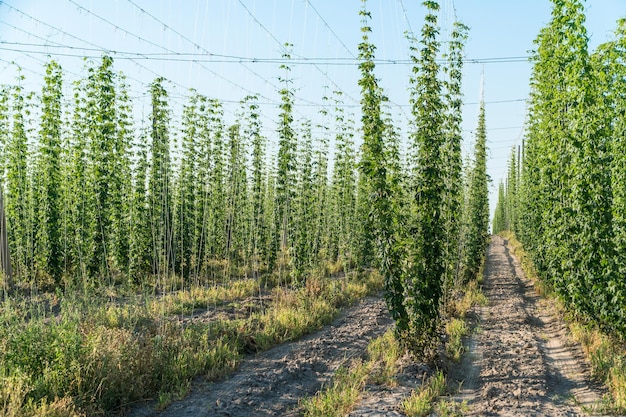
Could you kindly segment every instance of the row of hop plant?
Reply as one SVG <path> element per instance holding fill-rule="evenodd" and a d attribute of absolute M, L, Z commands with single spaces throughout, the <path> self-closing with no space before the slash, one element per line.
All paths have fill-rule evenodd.
<path fill-rule="evenodd" d="M 552 19 L 540 32 L 535 42 L 536 48 L 532 56 L 533 67 L 526 135 L 523 146 L 512 150 L 506 184 L 501 184 L 493 225 L 494 232 L 509 230 L 515 233 L 529 253 L 540 277 L 550 290 L 555 292 L 575 317 L 598 326 L 608 333 L 623 339 L 626 335 L 626 207 L 626 149 L 624 135 L 626 101 L 624 96 L 626 67 L 626 20 L 618 20 L 614 39 L 597 47 L 596 51 L 589 51 L 583 4 L 580 0 L 554 0 Z"/>
<path fill-rule="evenodd" d="M 409 155 L 405 165 L 397 164 L 397 143 L 388 139 L 388 129 L 381 110 L 386 98 L 374 74 L 374 45 L 369 41 L 371 15 L 363 1 L 363 38 L 359 46 L 362 98 L 362 120 L 363 142 L 360 161 L 359 194 L 369 196 L 369 204 L 359 206 L 367 209 L 360 214 L 365 235 L 376 245 L 371 245 L 369 256 L 374 259 L 385 279 L 385 298 L 396 324 L 396 334 L 404 346 L 420 357 L 432 358 L 435 354 L 442 317 L 455 289 L 475 276 L 483 263 L 488 238 L 489 214 L 486 166 L 486 132 L 484 103 L 480 107 L 474 157 L 465 174 L 462 167 L 461 146 L 462 97 L 461 88 L 464 44 L 467 38 L 468 27 L 457 21 L 451 34 L 445 68 L 439 64 L 440 50 L 438 15 L 440 8 L 437 1 L 425 1 L 426 14 L 420 40 L 409 33 L 410 55 L 413 65 L 409 83 L 412 125 L 409 135 Z"/>
<path fill-rule="evenodd" d="M 301 281 L 308 271 L 329 261 L 350 265 L 359 262 L 358 252 L 355 128 L 352 114 L 345 112 L 340 91 L 323 98 L 326 106 L 320 115 L 320 126 L 293 117 L 294 91 L 287 64 L 280 92 L 279 120 L 274 134 L 267 138 L 256 96 L 244 97 L 235 120 L 229 122 L 221 102 L 192 90 L 179 120 L 174 121 L 165 79 L 159 78 L 149 85 L 150 113 L 145 120 L 136 120 L 126 78 L 114 69 L 113 59 L 105 55 L 99 63 L 87 63 L 87 78 L 76 80 L 66 89 L 63 69 L 53 59 L 48 63 L 41 93 L 23 91 L 21 77 L 16 85 L 0 87 L 0 180 L 4 193 L 10 252 L 14 273 L 13 286 L 52 289 L 59 287 L 87 288 L 124 283 L 138 284 L 157 276 L 165 287 L 172 276 L 181 277 L 188 283 L 210 283 L 244 275 L 254 276 L 283 267 L 286 281 Z M 276 160 L 268 159 L 268 148 L 279 145 Z M 330 173 L 328 161 L 331 153 L 334 164 Z M 332 140 L 336 145 L 334 152 L 329 148 Z M 70 89 L 72 97 L 63 96 Z"/>

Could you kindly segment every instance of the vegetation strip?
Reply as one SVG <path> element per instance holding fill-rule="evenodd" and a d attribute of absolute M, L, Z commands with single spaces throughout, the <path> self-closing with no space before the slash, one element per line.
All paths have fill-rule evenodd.
<path fill-rule="evenodd" d="M 33 318 L 28 321 L 16 321 L 10 311 L 4 311 L 0 350 L 1 377 L 0 398 L 6 414 L 46 415 L 52 407 L 57 407 L 59 415 L 96 414 L 118 409 L 136 401 L 151 397 L 159 400 L 161 406 L 185 394 L 192 377 L 203 374 L 210 378 L 218 378 L 235 369 L 243 353 L 262 350 L 312 331 L 331 321 L 342 306 L 349 305 L 366 295 L 380 290 L 381 282 L 375 273 L 360 278 L 328 279 L 310 279 L 306 287 L 293 291 L 276 287 L 272 306 L 262 313 L 254 313 L 247 319 L 217 320 L 206 325 L 193 324 L 185 327 L 179 322 L 164 319 L 134 305 L 116 308 L 94 308 L 86 316 L 72 311 L 62 311 L 58 319 Z"/>

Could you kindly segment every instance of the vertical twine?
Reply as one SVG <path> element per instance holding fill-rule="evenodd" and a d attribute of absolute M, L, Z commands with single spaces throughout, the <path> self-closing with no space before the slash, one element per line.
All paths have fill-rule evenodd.
<path fill-rule="evenodd" d="M 4 281 L 4 290 L 7 292 L 11 291 L 12 287 L 12 272 L 7 234 L 3 195 L 1 188 L 0 190 L 0 263 L 5 276 Z"/>

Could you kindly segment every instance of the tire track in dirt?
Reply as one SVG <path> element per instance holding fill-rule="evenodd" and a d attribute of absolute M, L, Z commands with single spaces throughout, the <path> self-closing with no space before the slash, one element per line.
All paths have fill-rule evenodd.
<path fill-rule="evenodd" d="M 346 310 L 332 324 L 313 334 L 304 337 L 298 341 L 283 344 L 264 352 L 245 358 L 236 372 L 225 380 L 212 383 L 197 380 L 193 385 L 192 392 L 186 398 L 171 405 L 165 410 L 159 413 L 150 407 L 143 407 L 132 411 L 128 416 L 137 417 L 158 416 L 162 417 L 177 416 L 224 416 L 237 417 L 260 416 L 294 416 L 298 414 L 297 405 L 301 398 L 315 394 L 324 384 L 329 382 L 337 369 L 352 358 L 364 356 L 370 340 L 381 335 L 391 326 L 392 322 L 384 301 L 379 298 L 368 297 L 355 306 Z"/>
<path fill-rule="evenodd" d="M 526 279 L 516 258 L 510 253 L 507 241 L 498 236 L 494 236 L 488 249 L 483 288 L 490 305 L 476 309 L 479 320 L 478 333 L 469 341 L 468 354 L 459 367 L 450 373 L 453 378 L 462 383 L 461 388 L 455 399 L 469 402 L 471 416 L 570 416 L 587 415 L 583 410 L 593 408 L 605 392 L 602 388 L 591 382 L 580 348 L 569 341 L 565 324 L 555 316 L 548 303 L 537 296 L 531 281 Z"/>

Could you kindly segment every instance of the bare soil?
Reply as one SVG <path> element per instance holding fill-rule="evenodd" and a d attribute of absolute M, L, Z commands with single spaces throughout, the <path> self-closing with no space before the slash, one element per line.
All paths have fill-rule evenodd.
<path fill-rule="evenodd" d="M 200 379 L 194 382 L 191 392 L 185 399 L 174 403 L 161 412 L 156 412 L 153 405 L 134 409 L 129 415 L 134 417 L 155 416 L 225 416 L 237 417 L 252 416 L 298 416 L 298 403 L 301 398 L 315 394 L 324 384 L 329 382 L 336 371 L 342 364 L 346 364 L 353 358 L 365 355 L 367 345 L 370 340 L 381 335 L 391 326 L 392 322 L 384 302 L 379 298 L 368 297 L 355 306 L 346 310 L 330 325 L 316 333 L 304 337 L 298 341 L 284 344 L 262 353 L 245 358 L 237 371 L 225 380 L 211 383 Z"/>
<path fill-rule="evenodd" d="M 451 369 L 450 378 L 461 384 L 461 389 L 454 399 L 467 401 L 470 411 L 465 415 L 476 416 L 571 416 L 588 415 L 589 411 L 597 410 L 605 390 L 598 384 L 592 381 L 580 347 L 570 339 L 565 323 L 559 318 L 551 304 L 538 296 L 531 281 L 526 278 L 517 259 L 512 255 L 507 241 L 498 236 L 494 236 L 488 250 L 483 290 L 489 301 L 489 306 L 477 308 L 478 330 L 468 343 L 468 353 L 460 365 Z"/>

